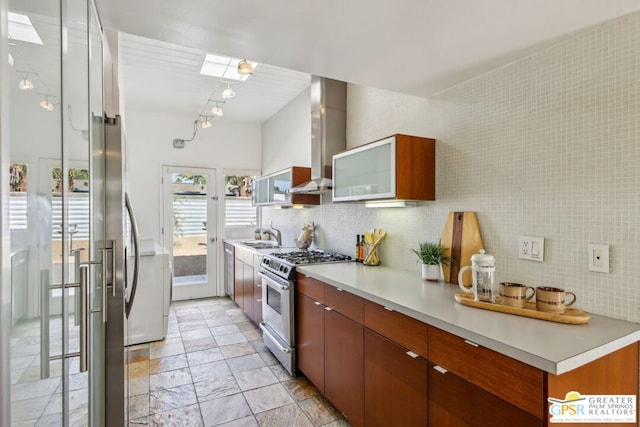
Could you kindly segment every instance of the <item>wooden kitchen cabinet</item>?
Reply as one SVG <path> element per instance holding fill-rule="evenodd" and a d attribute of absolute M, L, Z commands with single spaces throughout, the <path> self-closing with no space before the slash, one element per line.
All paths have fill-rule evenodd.
<path fill-rule="evenodd" d="M 262 257 L 247 249 L 236 247 L 235 253 L 236 255 L 234 265 L 234 300 L 242 310 L 254 323 L 259 324 L 262 320 L 262 305 L 261 280 L 258 275 L 260 262 L 256 257 Z"/>
<path fill-rule="evenodd" d="M 435 200 L 435 139 L 397 134 L 393 136 L 355 148 L 333 156 L 333 202 L 389 199 L 412 200 Z"/>
<path fill-rule="evenodd" d="M 291 188 L 304 183 L 311 179 L 311 169 L 306 167 L 301 167 L 296 166 L 258 178 L 254 180 L 253 195 L 252 202 L 254 206 L 270 206 L 279 205 L 283 206 L 302 205 L 316 205 L 320 204 L 320 196 L 309 194 L 291 194 L 288 192 Z"/>
<path fill-rule="evenodd" d="M 334 310 L 329 307 L 325 307 L 325 395 L 353 426 L 364 426 L 364 327 L 360 324 Z"/>
<path fill-rule="evenodd" d="M 429 426 L 438 427 L 494 427 L 498 426 L 521 427 L 540 427 L 544 424 L 542 420 L 518 408 L 477 386 L 442 368 L 431 364 L 428 371 L 429 417 Z M 505 385 L 505 381 L 499 378 L 493 379 L 497 384 Z M 469 359 L 468 363 L 473 363 L 473 359 Z"/>
<path fill-rule="evenodd" d="M 537 418 L 542 419 L 545 406 L 544 397 L 544 380 L 542 371 L 531 366 L 457 336 L 433 327 L 429 331 L 429 360 L 473 384 L 531 414 Z"/>
<path fill-rule="evenodd" d="M 369 427 L 383 427 L 395 425 L 402 426 L 426 426 L 428 421 L 428 390 L 427 386 L 428 364 L 427 360 L 371 330 L 365 327 L 364 334 L 364 391 L 365 425 Z"/>
<path fill-rule="evenodd" d="M 363 300 L 359 297 L 303 275 L 299 273 L 297 284 L 296 335 L 297 367 L 333 404 L 347 419 L 354 426 L 364 426 L 364 329 L 362 321 L 358 322 L 351 319 L 363 319 Z"/>
<path fill-rule="evenodd" d="M 256 254 L 254 255 L 253 286 L 253 302 L 254 322 L 259 325 L 262 321 L 262 280 L 259 274 L 262 255 Z"/>
<path fill-rule="evenodd" d="M 375 331 L 394 342 L 416 353 L 426 359 L 428 359 L 429 326 L 424 323 L 396 311 L 390 308 L 365 300 L 364 305 L 364 325 L 371 330 Z"/>
<path fill-rule="evenodd" d="M 324 330 L 324 305 L 302 293 L 298 292 L 297 297 L 296 328 L 296 337 L 297 367 L 316 387 L 323 395 L 325 391 L 324 382 L 325 370 L 324 347 L 325 349 Z"/>
<path fill-rule="evenodd" d="M 296 286 L 296 337 L 297 367 L 316 387 L 324 395 L 325 361 L 324 355 L 325 347 L 325 334 L 324 319 L 325 307 L 324 302 L 325 284 L 317 280 L 298 274 Z"/>

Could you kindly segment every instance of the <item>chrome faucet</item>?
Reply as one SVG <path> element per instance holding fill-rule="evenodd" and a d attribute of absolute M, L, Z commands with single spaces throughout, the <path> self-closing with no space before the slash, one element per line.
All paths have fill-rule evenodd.
<path fill-rule="evenodd" d="M 264 230 L 263 233 L 264 234 L 274 238 L 277 242 L 278 246 L 281 247 L 282 245 L 282 239 L 280 230 L 277 229 L 273 227 L 272 222 L 270 222 L 270 229 L 268 230 Z"/>

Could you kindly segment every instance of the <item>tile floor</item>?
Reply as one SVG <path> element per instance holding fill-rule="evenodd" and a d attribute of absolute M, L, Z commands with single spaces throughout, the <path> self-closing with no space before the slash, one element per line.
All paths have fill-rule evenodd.
<path fill-rule="evenodd" d="M 329 426 L 333 427 L 349 425 L 327 400 L 303 377 L 291 377 L 263 344 L 260 329 L 250 322 L 234 302 L 226 297 L 173 303 L 167 340 L 132 347 L 128 364 L 130 417 L 129 426 L 149 425 L 166 426 Z"/>

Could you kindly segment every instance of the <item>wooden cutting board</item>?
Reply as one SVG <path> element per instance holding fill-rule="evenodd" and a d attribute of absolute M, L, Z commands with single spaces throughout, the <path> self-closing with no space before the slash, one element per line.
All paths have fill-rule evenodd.
<path fill-rule="evenodd" d="M 458 273 L 461 268 L 471 264 L 471 256 L 477 253 L 484 247 L 477 218 L 476 212 L 449 212 L 441 238 L 440 244 L 446 248 L 445 255 L 453 257 L 456 261 L 451 267 L 443 266 L 444 280 L 451 283 L 458 283 Z M 464 280 L 464 285 L 471 286 L 471 273 L 465 273 Z"/>

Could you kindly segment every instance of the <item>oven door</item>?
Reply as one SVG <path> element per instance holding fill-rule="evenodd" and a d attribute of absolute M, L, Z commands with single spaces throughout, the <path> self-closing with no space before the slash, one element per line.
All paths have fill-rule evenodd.
<path fill-rule="evenodd" d="M 262 279 L 262 298 L 263 320 L 266 325 L 286 344 L 293 347 L 294 343 L 293 312 L 293 282 L 274 275 L 264 270 L 259 273 Z"/>

